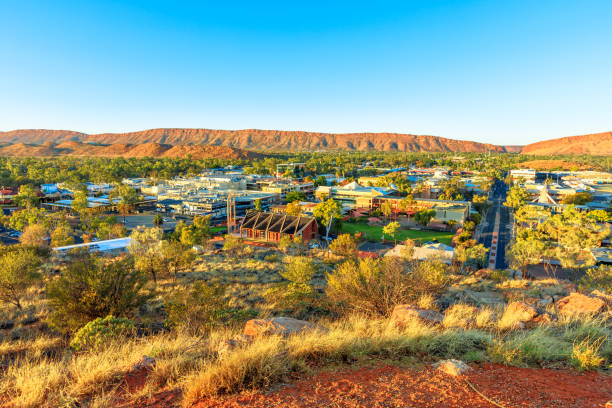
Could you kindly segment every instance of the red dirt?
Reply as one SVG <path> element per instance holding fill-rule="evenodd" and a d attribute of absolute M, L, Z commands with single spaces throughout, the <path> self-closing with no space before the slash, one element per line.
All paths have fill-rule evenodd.
<path fill-rule="evenodd" d="M 490 408 L 494 406 L 468 386 L 464 378 L 471 382 L 479 392 L 506 408 L 577 408 L 604 407 L 607 401 L 612 400 L 612 377 L 595 373 L 580 373 L 568 370 L 518 368 L 486 363 L 481 365 L 472 365 L 473 370 L 463 377 L 452 377 L 430 367 L 418 368 L 405 368 L 394 366 L 381 366 L 334 372 L 323 372 L 269 392 L 255 391 L 215 398 L 207 398 L 195 404 L 192 408 L 297 408 L 323 407 L 424 408 Z M 138 403 L 117 404 L 122 407 L 180 407 L 180 395 L 178 390 L 162 391 L 148 400 L 143 400 Z"/>
<path fill-rule="evenodd" d="M 196 408 L 275 407 L 399 407 L 423 408 L 427 407 L 470 408 L 489 408 L 493 406 L 466 385 L 465 381 L 439 372 L 431 368 L 411 369 L 389 366 L 384 366 L 337 373 L 321 373 L 309 379 L 303 380 L 271 393 L 254 392 L 225 398 L 204 400 L 196 404 Z M 489 398 L 508 408 L 539 407 L 604 407 L 606 402 L 612 399 L 612 378 L 595 373 L 581 374 L 566 370 L 517 368 L 490 364 L 484 364 L 475 367 L 466 377 L 478 390 Z"/>

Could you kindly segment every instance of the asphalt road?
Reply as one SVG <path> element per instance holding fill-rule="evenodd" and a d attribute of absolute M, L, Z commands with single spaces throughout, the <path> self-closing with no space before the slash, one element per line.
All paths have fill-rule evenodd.
<path fill-rule="evenodd" d="M 493 234 L 495 230 L 495 220 L 498 212 L 500 216 L 500 222 L 497 246 L 495 258 L 495 269 L 506 269 L 508 266 L 505 259 L 505 247 L 511 239 L 512 221 L 509 208 L 503 206 L 507 193 L 507 187 L 502 181 L 497 181 L 493 188 L 489 199 L 494 203 L 487 212 L 482 222 L 482 226 L 481 233 L 479 237 L 479 242 L 491 250 Z"/>

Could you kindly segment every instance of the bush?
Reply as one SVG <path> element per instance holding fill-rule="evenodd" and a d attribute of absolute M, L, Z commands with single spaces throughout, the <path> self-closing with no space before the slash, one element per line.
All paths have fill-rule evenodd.
<path fill-rule="evenodd" d="M 206 331 L 217 326 L 252 317 L 249 312 L 239 311 L 229 308 L 225 296 L 225 287 L 218 285 L 208 285 L 201 281 L 197 281 L 190 289 L 179 290 L 168 299 L 165 303 L 165 307 L 167 315 L 166 325 L 170 327 L 181 327 L 195 332 Z"/>
<path fill-rule="evenodd" d="M 587 371 L 592 370 L 601 366 L 605 359 L 599 355 L 599 351 L 606 338 L 602 337 L 591 341 L 590 337 L 578 343 L 574 343 L 570 360 L 571 364 L 579 371 Z"/>
<path fill-rule="evenodd" d="M 132 332 L 134 328 L 134 324 L 131 320 L 124 318 L 117 318 L 110 315 L 104 318 L 98 318 L 88 323 L 76 332 L 70 345 L 75 351 L 94 350 L 98 350 L 103 346 L 114 340 L 125 336 Z"/>
<path fill-rule="evenodd" d="M 608 293 L 612 293 L 612 266 L 608 265 L 600 265 L 599 267 L 588 269 L 583 277 L 578 282 L 580 290 L 584 291 L 599 290 Z"/>
<path fill-rule="evenodd" d="M 358 249 L 357 244 L 354 238 L 349 234 L 341 234 L 331 243 L 329 248 L 335 255 L 349 257 L 353 257 L 357 255 Z"/>
<path fill-rule="evenodd" d="M 285 270 L 280 272 L 280 276 L 285 280 L 265 292 L 265 297 L 272 302 L 280 305 L 281 307 L 293 309 L 295 311 L 307 308 L 311 305 L 315 295 L 315 291 L 311 284 L 311 281 L 318 269 L 309 257 L 298 256 L 300 257 L 291 257 L 286 260 L 285 266 Z"/>
<path fill-rule="evenodd" d="M 92 256 L 86 256 L 73 260 L 62 275 L 49 283 L 47 287 L 47 294 L 51 308 L 49 319 L 51 326 L 60 332 L 69 333 L 76 331 L 87 323 L 97 318 L 110 315 L 128 317 L 148 299 L 149 295 L 142 290 L 146 280 L 143 274 L 135 269 L 131 258 L 127 257 L 116 261 L 110 261 Z"/>

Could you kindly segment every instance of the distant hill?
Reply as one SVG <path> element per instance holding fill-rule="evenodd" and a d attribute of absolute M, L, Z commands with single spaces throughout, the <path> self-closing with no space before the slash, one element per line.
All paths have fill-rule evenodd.
<path fill-rule="evenodd" d="M 540 155 L 563 154 L 580 154 L 603 155 L 612 155 L 612 132 L 601 133 L 566 137 L 548 140 L 527 145 L 522 148 L 522 153 Z"/>
<path fill-rule="evenodd" d="M 19 130 L 7 132 L 0 132 L 0 143 L 21 143 L 40 144 L 46 142 L 60 143 L 74 141 L 111 145 L 116 144 L 128 144 L 133 145 L 151 143 L 175 145 L 201 145 L 224 146 L 241 149 L 264 151 L 307 151 L 332 150 L 369 151 L 436 152 L 496 152 L 517 151 L 514 147 L 508 150 L 503 146 L 451 139 L 434 136 L 388 133 L 353 133 L 341 134 L 294 131 L 260 130 L 250 129 L 242 130 L 182 129 L 155 129 L 125 133 L 86 134 L 77 132 L 57 130 Z"/>
<path fill-rule="evenodd" d="M 0 147 L 0 156 L 17 156 L 24 157 L 28 156 L 41 157 L 46 157 L 67 155 L 74 156 L 107 157 L 158 157 L 178 158 L 190 156 L 195 159 L 210 158 L 237 159 L 244 159 L 249 160 L 264 157 L 262 154 L 224 146 L 174 146 L 167 144 L 150 143 L 136 144 L 124 144 L 118 143 L 106 145 L 100 144 L 96 145 L 74 141 L 69 141 L 56 144 L 48 141 L 42 144 L 13 143 Z"/>

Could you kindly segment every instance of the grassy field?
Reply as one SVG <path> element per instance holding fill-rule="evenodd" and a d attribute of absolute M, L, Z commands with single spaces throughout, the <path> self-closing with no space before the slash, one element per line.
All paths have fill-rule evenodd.
<path fill-rule="evenodd" d="M 417 241 L 425 242 L 430 241 L 435 239 L 439 242 L 449 245 L 454 234 L 449 232 L 424 231 L 419 230 L 399 229 L 395 238 L 399 241 L 410 239 Z M 382 237 L 382 226 L 372 226 L 365 223 L 342 223 L 342 232 L 347 233 L 354 234 L 362 231 L 364 238 L 372 240 L 380 241 Z M 391 237 L 387 236 L 386 239 L 392 239 Z"/>

